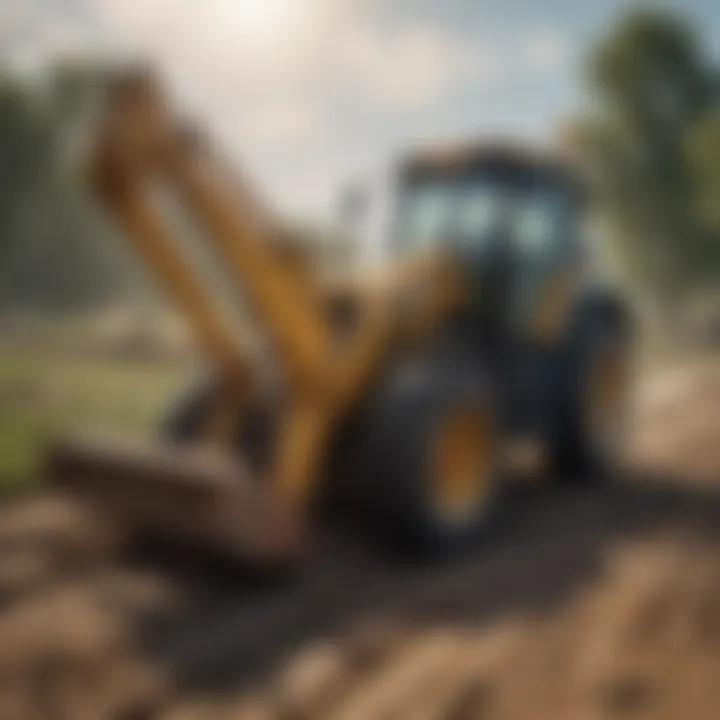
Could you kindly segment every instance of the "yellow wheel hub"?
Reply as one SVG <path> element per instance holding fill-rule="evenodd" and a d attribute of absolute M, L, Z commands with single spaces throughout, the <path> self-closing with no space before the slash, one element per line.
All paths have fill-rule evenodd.
<path fill-rule="evenodd" d="M 463 410 L 450 413 L 439 426 L 434 439 L 434 496 L 440 516 L 451 519 L 464 517 L 475 510 L 489 490 L 493 463 L 494 434 L 492 420 L 481 413 Z"/>

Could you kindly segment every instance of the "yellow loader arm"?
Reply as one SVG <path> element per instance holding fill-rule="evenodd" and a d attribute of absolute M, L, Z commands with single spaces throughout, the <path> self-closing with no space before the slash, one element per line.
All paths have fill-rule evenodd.
<path fill-rule="evenodd" d="M 189 322 L 198 343 L 214 365 L 223 385 L 222 404 L 208 421 L 208 427 L 236 427 L 259 378 L 253 364 L 168 229 L 154 200 L 157 186 L 171 190 L 199 221 L 214 252 L 220 257 L 271 344 L 284 377 L 284 397 L 269 478 L 250 478 L 249 483 L 262 484 L 264 497 L 257 507 L 274 502 L 297 518 L 310 500 L 335 427 L 351 412 L 383 366 L 400 328 L 416 343 L 429 335 L 463 297 L 463 285 L 453 264 L 435 252 L 415 258 L 372 279 L 359 300 L 358 321 L 347 341 L 338 344 L 314 276 L 282 252 L 276 225 L 245 185 L 231 182 L 203 139 L 176 122 L 153 76 L 135 72 L 124 78 L 113 92 L 91 152 L 89 166 L 91 182 L 95 192 Z M 117 466 L 115 451 L 72 447 L 58 451 L 55 475 L 79 477 L 91 475 L 93 455 L 107 476 L 110 466 Z M 228 458 L 235 454 L 228 444 L 220 483 L 199 480 L 205 470 L 191 474 L 196 484 L 226 490 Z M 159 475 L 153 463 L 143 458 L 134 475 Z M 123 451 L 120 463 L 129 477 L 133 466 Z M 242 539 L 243 548 L 275 546 Z M 255 518 L 253 526 L 261 533 L 263 524 Z M 252 493 L 243 493 L 243 503 L 251 502 Z M 208 505 L 215 507 L 224 503 L 216 498 Z"/>

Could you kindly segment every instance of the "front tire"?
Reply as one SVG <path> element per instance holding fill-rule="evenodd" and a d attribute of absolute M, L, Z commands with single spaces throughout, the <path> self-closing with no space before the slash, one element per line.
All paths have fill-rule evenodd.
<path fill-rule="evenodd" d="M 468 544 L 489 524 L 495 514 L 499 488 L 499 437 L 497 415 L 488 389 L 480 381 L 480 372 L 464 363 L 431 360 L 416 363 L 401 369 L 386 383 L 364 421 L 365 435 L 359 446 L 362 455 L 364 502 L 371 526 L 394 545 L 404 550 L 443 553 L 457 550 Z"/>

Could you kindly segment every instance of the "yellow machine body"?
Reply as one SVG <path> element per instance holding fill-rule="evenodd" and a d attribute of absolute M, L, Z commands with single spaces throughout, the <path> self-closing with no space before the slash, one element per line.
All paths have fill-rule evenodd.
<path fill-rule="evenodd" d="M 176 537 L 251 561 L 284 563 L 299 558 L 308 546 L 310 510 L 339 441 L 375 389 L 405 360 L 431 349 L 479 303 L 481 316 L 494 302 L 482 283 L 496 284 L 496 340 L 503 353 L 439 356 L 431 373 L 409 374 L 427 382 L 403 408 L 389 401 L 374 436 L 375 478 L 385 495 L 375 504 L 395 508 L 398 528 L 433 541 L 461 540 L 471 533 L 474 517 L 490 512 L 497 489 L 501 426 L 511 424 L 560 444 L 556 457 L 575 458 L 595 452 L 594 439 L 572 431 L 566 416 L 570 407 L 583 431 L 591 432 L 583 397 L 569 403 L 567 393 L 585 393 L 585 368 L 567 370 L 573 357 L 594 368 L 596 358 L 616 356 L 621 344 L 604 341 L 618 337 L 620 306 L 609 296 L 578 302 L 586 285 L 583 265 L 572 251 L 546 253 L 544 242 L 554 239 L 564 249 L 565 219 L 577 212 L 577 192 L 557 165 L 501 153 L 500 176 L 515 173 L 530 200 L 510 215 L 534 221 L 515 227 L 516 237 L 493 244 L 493 232 L 474 228 L 475 255 L 449 248 L 442 237 L 425 249 L 396 253 L 381 271 L 334 286 L 322 283 L 245 181 L 232 180 L 205 140 L 179 123 L 152 75 L 131 72 L 112 91 L 89 156 L 88 177 L 94 193 L 187 320 L 197 343 L 214 368 L 215 390 L 192 437 L 150 448 L 100 440 L 63 441 L 49 455 L 50 477 L 63 488 L 75 490 L 133 526 Z M 194 216 L 213 252 L 219 257 L 262 334 L 278 371 L 277 387 L 267 388 L 266 374 L 221 313 L 210 292 L 174 238 L 157 201 L 158 189 L 171 194 Z M 407 184 L 443 181 L 453 187 L 478 174 L 478 153 L 469 145 L 463 151 L 412 157 L 406 168 Z M 257 422 L 256 408 L 272 404 L 272 443 L 262 466 L 250 461 L 237 441 L 239 431 Z M 593 332 L 572 337 L 573 317 L 580 317 Z M 506 292 L 503 267 L 517 276 L 516 295 Z M 476 195 L 467 207 L 474 222 L 482 219 Z M 337 323 L 337 309 L 352 307 L 351 322 Z M 570 347 L 585 337 L 601 338 L 591 347 Z M 474 336 L 483 323 L 473 316 L 468 333 Z M 536 233 L 562 216 L 544 239 Z M 612 419 L 623 398 L 619 398 L 604 415 Z M 509 198 L 518 197 L 518 187 L 504 187 Z M 511 265 L 502 260 L 509 250 L 517 253 Z M 507 398 L 507 408 L 498 409 L 497 394 Z M 538 418 L 532 428 L 524 416 Z"/>

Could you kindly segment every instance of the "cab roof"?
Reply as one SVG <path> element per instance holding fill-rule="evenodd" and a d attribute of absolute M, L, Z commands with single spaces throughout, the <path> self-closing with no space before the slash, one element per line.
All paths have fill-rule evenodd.
<path fill-rule="evenodd" d="M 407 153 L 400 163 L 401 175 L 407 180 L 459 175 L 486 168 L 524 176 L 552 177 L 585 194 L 587 184 L 578 164 L 572 160 L 569 153 L 559 148 L 536 146 L 512 140 L 496 139 L 492 140 L 476 140 L 435 145 L 413 150 Z"/>

